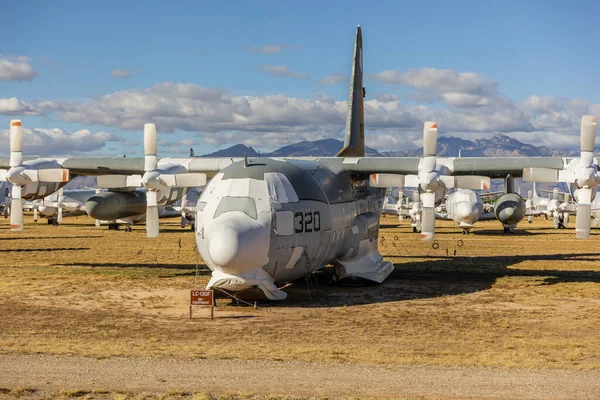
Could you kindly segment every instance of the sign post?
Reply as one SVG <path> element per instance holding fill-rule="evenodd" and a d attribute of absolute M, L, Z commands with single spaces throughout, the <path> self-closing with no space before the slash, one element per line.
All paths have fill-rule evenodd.
<path fill-rule="evenodd" d="M 190 315 L 190 319 L 192 318 L 192 314 L 193 306 L 211 306 L 211 320 L 214 319 L 214 294 L 213 290 L 191 290 L 190 297 L 190 307 L 189 311 Z"/>

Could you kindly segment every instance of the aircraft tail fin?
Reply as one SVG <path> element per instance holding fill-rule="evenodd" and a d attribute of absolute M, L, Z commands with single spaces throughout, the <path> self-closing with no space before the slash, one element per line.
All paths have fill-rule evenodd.
<path fill-rule="evenodd" d="M 362 32 L 360 26 L 357 26 L 352 71 L 350 83 L 350 90 L 344 143 L 344 147 L 338 152 L 337 156 L 342 157 L 361 157 L 365 154 L 364 131 L 364 100 L 365 92 L 363 84 L 363 65 L 362 42 Z"/>

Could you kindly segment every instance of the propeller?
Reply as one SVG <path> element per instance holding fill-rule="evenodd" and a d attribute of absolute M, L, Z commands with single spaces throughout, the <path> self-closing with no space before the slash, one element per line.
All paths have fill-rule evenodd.
<path fill-rule="evenodd" d="M 437 156 L 438 125 L 432 121 L 428 121 L 424 123 L 423 136 L 423 156 L 418 163 L 418 175 L 374 174 L 370 176 L 370 184 L 374 187 L 416 187 L 423 195 L 421 222 L 422 227 L 421 236 L 423 240 L 430 241 L 434 239 L 435 223 L 435 206 L 436 200 L 441 200 L 447 188 L 457 188 L 481 190 L 487 190 L 490 186 L 490 178 L 483 176 L 453 176 L 449 175 L 451 171 L 444 165 L 438 165 Z"/>
<path fill-rule="evenodd" d="M 9 164 L 10 168 L 2 177 L 12 183 L 11 196 L 11 204 L 10 221 L 11 231 L 17 232 L 23 230 L 23 215 L 22 188 L 29 183 L 42 181 L 46 182 L 61 183 L 69 181 L 69 170 L 61 168 L 36 168 L 23 164 L 22 147 L 23 142 L 22 137 L 22 125 L 20 120 L 10 120 L 10 159 Z"/>
<path fill-rule="evenodd" d="M 528 223 L 532 223 L 533 221 L 533 215 L 530 215 L 533 211 L 534 207 L 533 196 L 533 191 L 529 189 L 526 202 L 526 212 L 530 214 L 528 218 Z"/>
<path fill-rule="evenodd" d="M 147 236 L 151 238 L 159 237 L 159 214 L 158 209 L 159 203 L 158 192 L 167 189 L 175 187 L 187 188 L 191 187 L 204 186 L 206 183 L 206 174 L 202 173 L 191 173 L 186 171 L 180 164 L 170 165 L 164 165 L 158 169 L 156 129 L 155 124 L 151 123 L 144 124 L 144 151 L 145 155 L 143 175 L 107 175 L 97 177 L 97 186 L 110 189 L 113 188 L 144 187 L 146 190 L 146 200 L 147 204 L 146 213 L 146 228 Z"/>
<path fill-rule="evenodd" d="M 62 224 L 63 220 L 63 216 L 64 198 L 64 193 L 63 188 L 60 188 L 58 192 L 58 203 L 57 216 L 57 220 L 58 224 Z"/>
<path fill-rule="evenodd" d="M 580 157 L 572 159 L 563 169 L 537 168 L 525 168 L 523 171 L 523 179 L 527 181 L 544 182 L 565 182 L 570 184 L 570 188 L 574 195 L 577 201 L 576 218 L 576 238 L 589 238 L 590 233 L 591 215 L 591 201 L 595 197 L 600 179 L 598 175 L 598 165 L 593 156 L 595 145 L 596 123 L 596 117 L 589 115 L 582 116 L 580 136 Z"/>

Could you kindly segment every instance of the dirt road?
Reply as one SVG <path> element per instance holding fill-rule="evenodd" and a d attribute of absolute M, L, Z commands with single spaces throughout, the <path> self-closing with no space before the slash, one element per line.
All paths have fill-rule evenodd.
<path fill-rule="evenodd" d="M 214 392 L 233 391 L 246 393 L 309 396 L 320 395 L 337 396 L 408 397 L 465 398 L 561 399 L 592 399 L 600 396 L 600 371 L 534 370 L 414 366 L 396 366 L 384 367 L 357 365 L 227 360 L 189 360 L 154 358 L 121 358 L 97 359 L 72 356 L 58 356 L 0 355 L 0 388 L 33 388 L 45 391 L 93 389 L 120 390 L 131 392 L 165 392 L 171 390 Z"/>

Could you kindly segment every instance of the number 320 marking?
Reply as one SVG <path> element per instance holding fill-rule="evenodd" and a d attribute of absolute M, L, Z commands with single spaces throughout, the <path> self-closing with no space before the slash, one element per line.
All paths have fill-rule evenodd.
<path fill-rule="evenodd" d="M 320 211 L 315 211 L 313 212 L 309 211 L 307 212 L 296 212 L 294 215 L 294 225 L 295 233 L 303 233 L 316 232 L 320 231 Z"/>

